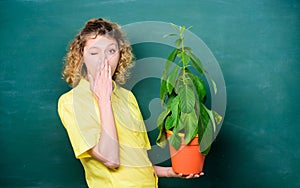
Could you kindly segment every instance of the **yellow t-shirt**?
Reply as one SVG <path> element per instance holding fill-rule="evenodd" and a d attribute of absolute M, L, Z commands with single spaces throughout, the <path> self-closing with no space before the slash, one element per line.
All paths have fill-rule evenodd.
<path fill-rule="evenodd" d="M 133 93 L 119 86 L 115 85 L 111 98 L 113 111 L 119 140 L 120 158 L 120 167 L 113 171 L 89 155 L 87 151 L 95 146 L 99 139 L 101 130 L 100 121 L 100 117 L 97 103 L 90 89 L 89 82 L 82 78 L 80 83 L 70 91 L 62 95 L 58 102 L 58 112 L 62 122 L 67 132 L 75 154 L 76 158 L 80 159 L 85 171 L 86 180 L 89 187 L 94 188 L 125 188 L 130 187 L 139 188 L 151 188 L 158 187 L 157 182 L 157 177 L 147 154 L 147 150 L 151 148 L 148 138 L 143 119 L 136 100 Z"/>

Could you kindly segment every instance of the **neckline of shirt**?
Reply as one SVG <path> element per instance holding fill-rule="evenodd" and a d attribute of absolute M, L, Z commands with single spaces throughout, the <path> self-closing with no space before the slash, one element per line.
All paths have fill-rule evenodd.
<path fill-rule="evenodd" d="M 87 88 L 91 88 L 90 87 L 89 81 L 84 78 L 81 78 L 80 83 L 80 85 L 83 85 L 83 87 Z M 115 81 L 113 80 L 112 79 L 113 87 L 112 92 L 114 93 L 116 91 L 117 87 L 117 85 Z M 89 90 L 90 92 L 90 89 Z"/>

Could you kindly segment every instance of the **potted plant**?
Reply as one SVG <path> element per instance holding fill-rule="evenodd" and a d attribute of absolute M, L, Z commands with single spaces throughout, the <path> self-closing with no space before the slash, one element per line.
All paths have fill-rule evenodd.
<path fill-rule="evenodd" d="M 205 156 L 209 153 L 210 147 L 213 141 L 217 126 L 221 122 L 222 118 L 217 112 L 211 110 L 205 105 L 206 93 L 206 89 L 203 75 L 208 75 L 203 66 L 199 58 L 195 56 L 191 48 L 185 46 L 184 39 L 184 31 L 190 29 L 183 26 L 178 26 L 171 24 L 177 32 L 176 34 L 168 34 L 164 37 L 171 36 L 176 37 L 175 43 L 176 47 L 168 56 L 163 73 L 161 78 L 160 95 L 161 102 L 164 109 L 158 117 L 157 122 L 159 133 L 156 142 L 161 147 L 165 147 L 168 139 L 171 153 L 172 166 L 175 172 L 185 174 L 194 174 L 202 172 Z M 210 78 L 213 84 L 214 92 L 218 92 L 215 82 Z M 182 157 L 184 161 L 180 161 Z"/>

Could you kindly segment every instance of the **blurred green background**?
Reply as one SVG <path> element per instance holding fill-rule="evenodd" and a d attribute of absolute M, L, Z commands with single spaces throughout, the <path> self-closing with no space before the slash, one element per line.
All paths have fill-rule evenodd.
<path fill-rule="evenodd" d="M 153 21 L 172 22 L 178 25 L 194 26 L 191 31 L 204 41 L 218 61 L 226 83 L 227 99 L 227 109 L 223 125 L 208 157 L 204 168 L 205 176 L 198 179 L 189 180 L 161 178 L 158 185 L 163 188 L 178 187 L 300 187 L 300 152 L 299 143 L 300 127 L 299 120 L 300 44 L 300 2 L 296 0 L 248 0 L 242 1 L 234 0 L 222 1 L 216 0 L 166 1 L 128 0 L 104 1 L 90 0 L 86 1 L 42 0 L 1 0 L 0 5 L 0 42 L 0 147 L 1 151 L 0 164 L 0 187 L 86 187 L 83 171 L 80 163 L 75 159 L 66 133 L 57 115 L 57 98 L 69 89 L 61 78 L 62 62 L 69 42 L 90 18 L 102 17 L 123 25 L 144 21 Z M 133 90 L 140 104 L 144 117 L 149 117 L 149 101 L 159 95 L 159 79 L 148 78 L 137 83 Z M 134 49 L 137 59 L 149 56 L 163 56 L 170 52 L 164 46 L 153 48 L 149 45 L 143 46 L 135 45 Z M 155 137 L 150 136 L 152 142 Z"/>

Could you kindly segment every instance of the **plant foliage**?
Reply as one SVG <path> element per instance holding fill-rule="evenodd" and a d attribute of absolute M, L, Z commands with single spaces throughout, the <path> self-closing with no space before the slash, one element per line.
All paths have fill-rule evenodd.
<path fill-rule="evenodd" d="M 198 75 L 209 75 L 204 69 L 201 61 L 193 52 L 191 48 L 185 46 L 184 41 L 184 30 L 190 29 L 183 26 L 179 27 L 173 24 L 171 24 L 177 32 L 177 33 L 168 34 L 163 37 L 176 37 L 175 43 L 176 47 L 168 56 L 161 79 L 160 96 L 161 103 L 164 107 L 164 111 L 159 116 L 157 120 L 158 129 L 160 131 L 156 141 L 159 146 L 164 147 L 166 144 L 166 131 L 169 130 L 173 132 L 169 139 L 170 144 L 177 150 L 181 144 L 181 139 L 178 133 L 183 133 L 185 144 L 189 144 L 194 137 L 198 135 L 200 151 L 204 154 L 208 154 L 211 144 L 213 140 L 215 131 L 217 130 L 216 126 L 221 122 L 222 117 L 214 111 L 208 109 L 205 105 L 206 90 L 204 82 Z M 211 79 L 216 94 L 217 88 L 215 82 Z M 191 72 L 193 69 L 196 73 Z"/>

